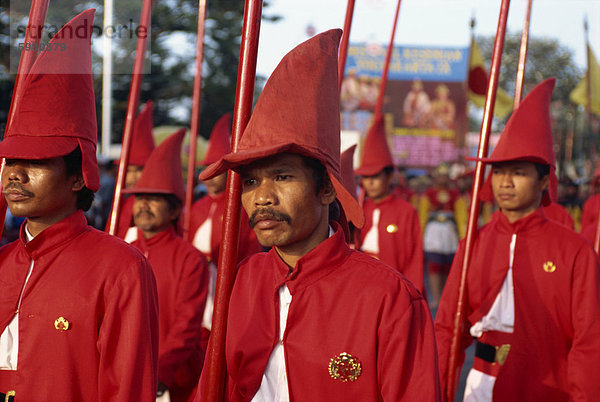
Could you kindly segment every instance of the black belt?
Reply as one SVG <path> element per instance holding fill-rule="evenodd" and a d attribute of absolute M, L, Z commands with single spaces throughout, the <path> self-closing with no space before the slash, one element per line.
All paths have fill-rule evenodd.
<path fill-rule="evenodd" d="M 510 344 L 505 344 L 497 346 L 490 345 L 476 340 L 475 356 L 481 359 L 491 363 L 498 363 L 501 365 L 503 365 L 506 359 L 510 349 Z"/>
<path fill-rule="evenodd" d="M 14 402 L 15 400 L 15 391 L 9 391 L 7 394 L 0 392 L 0 402 Z"/>

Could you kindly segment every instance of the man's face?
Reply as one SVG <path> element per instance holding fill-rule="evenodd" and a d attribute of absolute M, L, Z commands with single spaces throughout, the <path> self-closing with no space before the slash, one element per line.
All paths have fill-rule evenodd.
<path fill-rule="evenodd" d="M 393 178 L 393 174 L 388 174 L 383 170 L 377 174 L 372 176 L 365 176 L 361 177 L 361 185 L 364 189 L 367 197 L 371 198 L 376 202 L 381 200 L 390 194 Z"/>
<path fill-rule="evenodd" d="M 73 213 L 76 209 L 77 192 L 83 188 L 84 183 L 81 177 L 71 176 L 67 178 L 66 165 L 63 158 L 58 158 L 39 160 L 7 159 L 2 175 L 2 184 L 4 196 L 13 215 L 20 217 L 27 217 L 31 221 L 38 221 L 52 224 Z"/>
<path fill-rule="evenodd" d="M 180 208 L 172 209 L 164 196 L 160 194 L 135 194 L 135 200 L 133 206 L 133 216 L 135 225 L 143 231 L 146 238 L 149 238 L 167 229 L 172 223 L 179 216 Z"/>
<path fill-rule="evenodd" d="M 226 189 L 227 173 L 222 174 L 217 176 L 211 179 L 202 181 L 205 186 L 207 190 L 209 195 L 214 196 L 222 192 Z"/>
<path fill-rule="evenodd" d="M 502 212 L 506 215 L 510 222 L 513 222 L 532 213 L 539 207 L 543 193 L 548 187 L 549 179 L 547 175 L 540 179 L 534 163 L 523 161 L 511 161 L 492 165 L 492 178 L 491 182 L 495 199 Z"/>
<path fill-rule="evenodd" d="M 254 230 L 260 243 L 266 247 L 274 246 L 286 253 L 290 251 L 302 255 L 314 248 L 327 237 L 328 217 L 328 205 L 335 200 L 335 192 L 330 185 L 318 193 L 312 172 L 298 155 L 285 153 L 257 161 L 242 168 L 241 175 L 243 184 L 242 203 L 250 219 L 250 225 Z"/>
<path fill-rule="evenodd" d="M 125 181 L 125 188 L 132 188 L 134 187 L 141 176 L 143 170 L 143 166 L 133 165 L 128 165 L 127 168 L 126 176 Z"/>

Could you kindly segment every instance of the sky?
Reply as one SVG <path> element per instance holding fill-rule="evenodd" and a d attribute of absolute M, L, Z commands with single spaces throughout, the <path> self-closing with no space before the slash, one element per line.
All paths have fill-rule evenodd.
<path fill-rule="evenodd" d="M 473 16 L 476 20 L 475 34 L 490 36 L 496 33 L 501 0 L 402 0 L 395 40 L 395 45 L 444 46 L 469 47 L 471 33 L 470 21 Z M 257 73 L 268 77 L 284 55 L 295 46 L 308 38 L 307 27 L 311 24 L 317 32 L 343 27 L 348 0 L 270 0 L 271 5 L 263 10 L 264 15 L 279 15 L 283 18 L 277 23 L 262 22 L 260 35 Z M 584 19 L 587 14 L 590 44 L 597 58 L 600 57 L 600 0 L 533 0 L 529 36 L 554 38 L 573 51 L 576 64 L 584 70 L 586 64 Z M 350 43 L 378 43 L 388 46 L 397 0 L 356 0 L 350 36 Z M 525 20 L 527 0 L 511 0 L 507 28 L 510 33 L 521 33 Z"/>

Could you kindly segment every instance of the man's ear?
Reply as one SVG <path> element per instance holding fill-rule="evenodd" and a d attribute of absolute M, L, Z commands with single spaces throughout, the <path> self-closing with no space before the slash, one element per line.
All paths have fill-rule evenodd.
<path fill-rule="evenodd" d="M 325 174 L 322 190 L 319 193 L 320 201 L 322 205 L 328 205 L 332 203 L 336 198 L 336 192 L 334 187 L 330 179 L 328 174 Z"/>
<path fill-rule="evenodd" d="M 82 176 L 75 176 L 74 179 L 72 187 L 72 191 L 77 192 L 81 190 L 85 186 L 85 182 Z"/>
<path fill-rule="evenodd" d="M 550 181 L 550 175 L 548 174 L 541 178 L 541 185 L 542 191 L 549 191 Z"/>

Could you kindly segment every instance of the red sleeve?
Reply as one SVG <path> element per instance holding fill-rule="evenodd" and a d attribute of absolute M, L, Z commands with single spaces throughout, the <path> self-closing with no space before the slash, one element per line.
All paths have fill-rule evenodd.
<path fill-rule="evenodd" d="M 168 334 L 168 338 L 165 342 L 159 361 L 159 370 L 158 374 L 159 380 L 170 388 L 175 386 L 179 388 L 193 388 L 198 380 L 203 363 L 205 351 L 201 346 L 202 332 L 202 319 L 207 297 L 208 283 L 208 265 L 201 253 L 195 250 L 179 262 L 184 268 L 178 284 L 177 299 L 172 306 L 176 309 L 172 313 L 176 319 Z"/>
<path fill-rule="evenodd" d="M 568 356 L 568 379 L 570 399 L 574 401 L 595 400 L 600 394 L 600 382 L 598 378 L 598 363 L 600 359 L 600 269 L 597 257 L 591 248 L 584 248 L 577 256 L 573 272 L 571 305 L 573 333 L 572 346 Z"/>
<path fill-rule="evenodd" d="M 148 262 L 141 257 L 133 266 L 125 266 L 113 288 L 107 289 L 104 301 L 104 318 L 100 324 L 97 343 L 99 359 L 98 399 L 120 401 L 156 401 L 158 354 L 158 303 L 155 279 Z"/>
<path fill-rule="evenodd" d="M 410 209 L 406 223 L 407 229 L 407 236 L 409 236 L 410 242 L 410 249 L 406 251 L 406 258 L 404 262 L 400 262 L 397 266 L 402 268 L 405 275 L 424 296 L 424 263 L 423 242 L 418 215 L 415 209 L 410 205 L 406 205 L 407 209 Z"/>
<path fill-rule="evenodd" d="M 581 232 L 589 225 L 593 225 L 598 217 L 598 203 L 597 201 L 600 196 L 594 195 L 585 202 L 582 209 L 581 222 Z"/>
<path fill-rule="evenodd" d="M 446 399 L 446 391 L 448 383 L 448 368 L 450 349 L 452 338 L 456 308 L 458 300 L 458 294 L 460 279 L 460 271 L 463 259 L 464 249 L 464 241 L 461 241 L 453 262 L 447 281 L 445 285 L 435 318 L 435 331 L 437 343 L 438 359 L 441 388 L 444 400 Z M 463 323 L 462 333 L 463 333 L 459 354 L 457 361 L 458 365 L 456 372 L 458 376 L 464 362 L 465 356 L 465 349 L 472 343 L 472 338 L 469 333 L 470 324 L 465 320 Z"/>
<path fill-rule="evenodd" d="M 378 370 L 379 386 L 381 395 L 380 400 L 387 401 L 441 401 L 441 394 L 438 373 L 435 338 L 430 312 L 424 299 L 415 296 L 407 306 L 404 298 L 397 297 L 383 312 L 379 331 L 378 354 Z"/>

